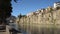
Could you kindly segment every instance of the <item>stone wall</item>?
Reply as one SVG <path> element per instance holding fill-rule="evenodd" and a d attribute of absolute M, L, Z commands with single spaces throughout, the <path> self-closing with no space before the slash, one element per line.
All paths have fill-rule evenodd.
<path fill-rule="evenodd" d="M 34 13 L 30 15 L 29 13 L 28 17 L 26 14 L 26 16 L 19 19 L 18 18 L 16 22 L 20 25 L 18 26 L 22 29 L 20 30 L 24 30 L 24 31 L 28 33 L 26 34 L 60 34 L 59 30 L 60 32 L 60 9 L 57 10 L 50 7 L 47 7 L 49 8 L 39 10 L 35 12 L 32 12 Z M 18 21 L 19 21 L 19 22 L 18 23 Z"/>

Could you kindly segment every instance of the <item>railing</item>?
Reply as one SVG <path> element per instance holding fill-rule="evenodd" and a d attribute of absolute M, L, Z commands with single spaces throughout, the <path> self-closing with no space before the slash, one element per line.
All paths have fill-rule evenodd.
<path fill-rule="evenodd" d="M 4 25 L 0 25 L 0 32 L 5 32 L 6 30 L 6 26 Z"/>

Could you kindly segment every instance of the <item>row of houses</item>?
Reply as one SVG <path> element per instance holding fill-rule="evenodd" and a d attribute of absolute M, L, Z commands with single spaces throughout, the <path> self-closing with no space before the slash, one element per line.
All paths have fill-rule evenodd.
<path fill-rule="evenodd" d="M 39 10 L 35 12 L 28 13 L 27 15 L 17 19 L 16 22 L 17 23 L 18 23 L 20 29 L 25 31 L 26 32 L 28 33 L 26 34 L 54 34 L 52 33 L 56 34 L 60 34 L 59 30 L 60 32 L 60 8 L 59 7 L 53 8 L 55 7 L 47 7 L 49 8 Z M 57 8 L 58 8 L 58 9 L 57 10 Z"/>

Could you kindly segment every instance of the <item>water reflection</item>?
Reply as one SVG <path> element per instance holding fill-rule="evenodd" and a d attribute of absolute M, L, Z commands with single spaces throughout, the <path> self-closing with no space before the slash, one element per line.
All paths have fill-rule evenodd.
<path fill-rule="evenodd" d="M 60 34 L 60 28 L 53 25 L 27 25 L 29 26 L 23 25 L 25 26 L 21 26 L 21 30 L 23 33 L 24 34 Z"/>

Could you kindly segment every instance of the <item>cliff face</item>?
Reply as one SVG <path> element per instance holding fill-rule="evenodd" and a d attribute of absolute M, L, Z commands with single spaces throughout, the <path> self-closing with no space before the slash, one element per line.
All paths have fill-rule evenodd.
<path fill-rule="evenodd" d="M 38 10 L 37 12 L 33 12 L 33 14 L 20 18 L 19 20 L 17 19 L 19 22 L 21 30 L 22 29 L 28 33 L 29 34 L 29 33 L 32 34 L 60 34 L 59 30 L 60 32 L 60 9 L 56 10 L 58 9 L 54 9 L 50 7 L 49 7 L 46 9 Z"/>

